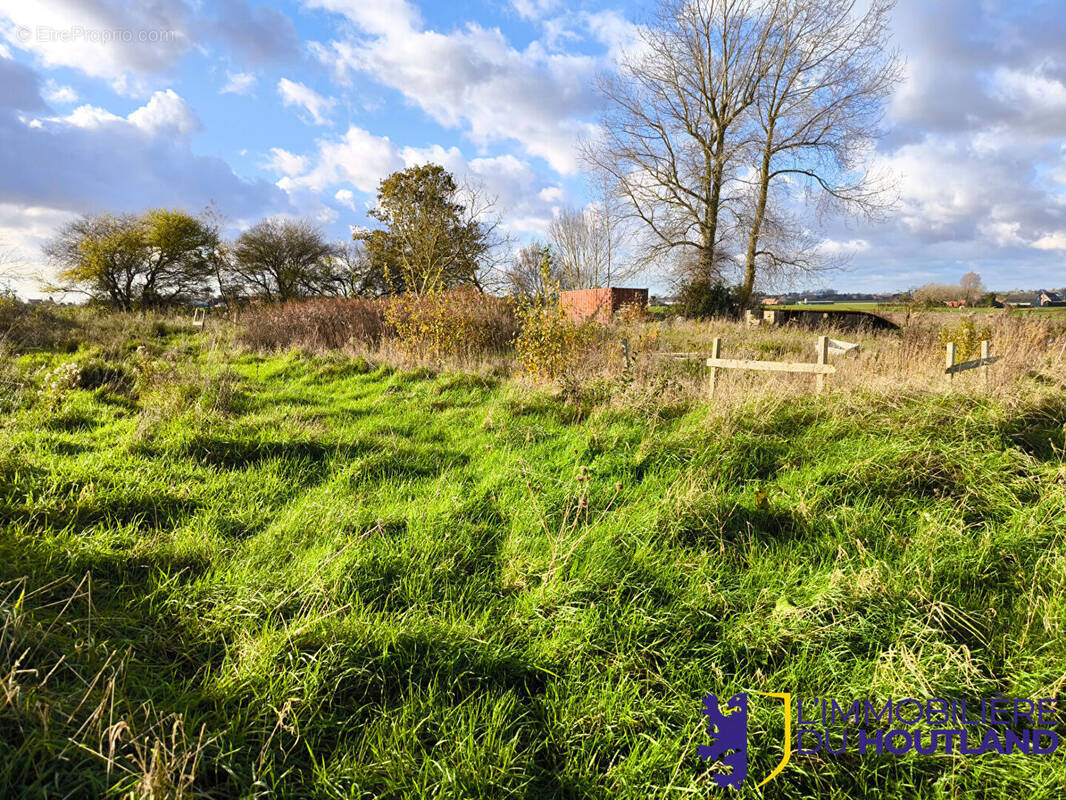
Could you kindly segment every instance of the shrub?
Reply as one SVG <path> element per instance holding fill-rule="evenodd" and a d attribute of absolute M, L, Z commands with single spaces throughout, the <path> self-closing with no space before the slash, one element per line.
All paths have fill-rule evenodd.
<path fill-rule="evenodd" d="M 725 316 L 734 317 L 738 315 L 740 310 L 740 300 L 737 290 L 719 281 L 714 282 L 703 278 L 698 278 L 682 284 L 678 296 L 678 309 L 681 315 L 688 318 L 704 318 Z"/>
<path fill-rule="evenodd" d="M 54 312 L 52 307 L 25 303 L 12 296 L 0 294 L 0 349 L 9 349 L 19 351 L 42 349 L 54 349 L 69 339 L 69 334 L 74 325 L 69 318 Z"/>
<path fill-rule="evenodd" d="M 239 341 L 247 346 L 261 350 L 283 349 L 297 347 L 315 351 L 341 348 L 352 342 L 367 345 L 376 345 L 381 339 L 384 328 L 383 309 L 379 302 L 366 299 L 321 298 L 278 304 L 254 304 L 245 315 Z"/>
<path fill-rule="evenodd" d="M 972 319 L 963 319 L 956 325 L 943 328 L 941 332 L 941 344 L 945 346 L 952 341 L 956 346 L 956 362 L 963 362 L 979 356 L 980 351 L 980 343 L 984 340 L 991 340 L 992 335 L 991 328 L 987 326 L 978 327 Z"/>
<path fill-rule="evenodd" d="M 387 300 L 385 317 L 395 342 L 406 355 L 412 358 L 438 360 L 471 357 L 505 349 L 515 336 L 516 324 L 514 308 L 511 301 L 485 294 L 473 288 L 461 288 L 448 291 L 416 295 L 401 295 Z"/>
<path fill-rule="evenodd" d="M 537 377 L 554 379 L 565 375 L 575 367 L 579 358 L 588 350 L 597 331 L 592 323 L 578 324 L 572 321 L 554 300 L 542 295 L 517 311 L 521 329 L 515 339 L 515 345 L 518 357 L 526 372 Z"/>

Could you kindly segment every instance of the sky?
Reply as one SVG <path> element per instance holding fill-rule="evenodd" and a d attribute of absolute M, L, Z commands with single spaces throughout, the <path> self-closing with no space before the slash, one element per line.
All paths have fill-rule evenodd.
<path fill-rule="evenodd" d="M 520 243 L 541 235 L 561 208 L 584 206 L 593 197 L 581 172 L 577 145 L 595 132 L 599 105 L 594 80 L 634 38 L 653 4 L 591 0 L 334 0 L 0 0 L 0 247 L 27 277 L 15 283 L 20 293 L 39 294 L 30 275 L 49 274 L 39 248 L 60 225 L 84 213 L 135 211 L 150 207 L 216 208 L 231 236 L 264 216 L 281 214 L 314 218 L 331 237 L 348 238 L 351 226 L 366 226 L 379 180 L 394 170 L 425 162 L 439 163 L 495 194 L 506 228 Z M 904 79 L 889 105 L 872 166 L 893 176 L 899 203 L 879 220 L 813 219 L 812 231 L 827 251 L 850 257 L 845 270 L 806 281 L 844 291 L 897 291 L 932 281 L 954 282 L 971 269 L 997 290 L 1066 286 L 1066 15 L 1062 0 L 898 0 L 892 40 L 904 61 Z M 654 273 L 634 280 L 661 292 L 667 279 Z"/>

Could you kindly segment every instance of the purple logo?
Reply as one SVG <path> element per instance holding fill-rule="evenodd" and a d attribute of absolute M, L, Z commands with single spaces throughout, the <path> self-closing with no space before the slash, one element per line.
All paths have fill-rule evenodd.
<path fill-rule="evenodd" d="M 697 750 L 699 756 L 706 761 L 715 761 L 726 767 L 730 767 L 732 772 L 715 774 L 712 778 L 720 788 L 731 786 L 740 789 L 748 773 L 747 748 L 748 696 L 744 693 L 739 693 L 730 698 L 727 705 L 721 706 L 716 695 L 708 695 L 704 700 L 704 713 L 708 718 L 708 731 L 714 739 L 714 744 L 707 746 L 699 746 Z"/>

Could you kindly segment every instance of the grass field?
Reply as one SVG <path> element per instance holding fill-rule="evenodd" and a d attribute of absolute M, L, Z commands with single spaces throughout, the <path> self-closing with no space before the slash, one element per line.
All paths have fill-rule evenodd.
<path fill-rule="evenodd" d="M 962 392 L 753 399 L 721 410 L 690 402 L 624 407 L 504 378 L 391 369 L 358 359 L 238 353 L 197 336 L 176 334 L 120 361 L 95 387 L 44 395 L 39 374 L 71 357 L 39 352 L 11 359 L 12 369 L 27 379 L 0 417 L 0 649 L 0 797 L 630 798 L 720 796 L 695 748 L 708 741 L 702 696 L 749 690 L 849 698 L 1057 696 L 1066 684 L 1066 396 L 1035 381 L 1017 399 L 987 399 Z M 1054 756 L 796 756 L 780 779 L 743 796 L 802 798 L 1059 798 L 1066 783 L 1062 752 Z M 781 714 L 754 709 L 752 742 L 782 740 Z M 781 751 L 755 746 L 750 773 L 767 775 Z"/>

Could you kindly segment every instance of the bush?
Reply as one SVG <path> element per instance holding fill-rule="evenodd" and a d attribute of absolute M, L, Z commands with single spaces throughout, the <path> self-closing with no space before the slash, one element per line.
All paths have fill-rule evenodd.
<path fill-rule="evenodd" d="M 720 281 L 712 282 L 708 279 L 698 278 L 687 282 L 681 286 L 678 296 L 678 309 L 681 315 L 688 318 L 735 317 L 740 314 L 740 299 L 736 288 L 728 286 Z"/>
<path fill-rule="evenodd" d="M 68 341 L 71 330 L 75 327 L 70 319 L 54 312 L 52 306 L 34 305 L 22 302 L 14 297 L 0 294 L 0 350 L 9 349 L 17 352 L 21 351 L 41 349 L 55 349 L 60 345 Z"/>
<path fill-rule="evenodd" d="M 588 350 L 595 336 L 596 326 L 588 322 L 581 324 L 573 322 L 555 301 L 542 296 L 517 311 L 521 328 L 515 339 L 515 345 L 518 357 L 526 372 L 537 377 L 552 379 L 564 376 L 574 368 L 583 354 Z"/>
<path fill-rule="evenodd" d="M 278 304 L 254 304 L 244 316 L 239 341 L 249 347 L 260 350 L 284 349 L 294 347 L 317 351 L 342 348 L 352 342 L 367 345 L 376 345 L 381 341 L 384 329 L 383 307 L 379 302 L 366 299 L 322 298 Z"/>
<path fill-rule="evenodd" d="M 517 325 L 512 301 L 485 294 L 473 288 L 461 288 L 443 292 L 420 295 L 402 295 L 387 300 L 385 318 L 395 342 L 407 356 L 420 360 L 427 359 L 468 358 L 505 349 L 514 337 Z"/>
<path fill-rule="evenodd" d="M 943 328 L 941 332 L 941 344 L 945 346 L 952 341 L 956 346 L 956 364 L 980 356 L 980 343 L 984 340 L 991 340 L 992 336 L 991 328 L 987 326 L 978 327 L 972 319 L 963 319 L 956 325 Z"/>

